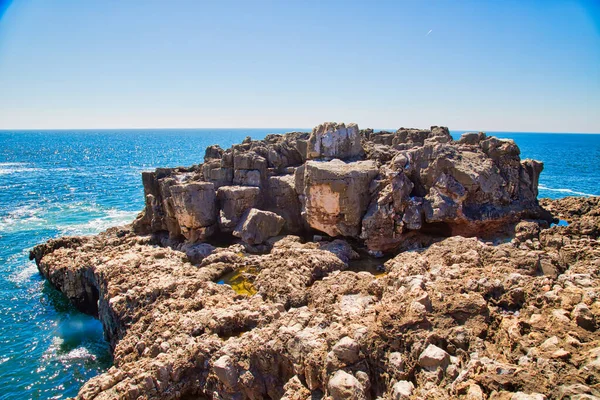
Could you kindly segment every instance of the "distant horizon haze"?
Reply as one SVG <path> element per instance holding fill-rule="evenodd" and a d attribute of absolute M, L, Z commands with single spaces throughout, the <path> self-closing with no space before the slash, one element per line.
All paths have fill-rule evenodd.
<path fill-rule="evenodd" d="M 193 127 L 234 128 L 274 128 L 282 126 L 313 126 L 324 121 L 356 122 L 361 126 L 405 126 L 424 128 L 434 125 L 453 127 L 485 127 L 497 132 L 600 132 L 600 0 L 583 0 L 426 1 L 382 0 L 372 2 L 356 0 L 309 0 L 294 2 L 264 0 L 176 1 L 147 0 L 84 2 L 76 0 L 0 0 L 0 129 L 182 129 Z"/>

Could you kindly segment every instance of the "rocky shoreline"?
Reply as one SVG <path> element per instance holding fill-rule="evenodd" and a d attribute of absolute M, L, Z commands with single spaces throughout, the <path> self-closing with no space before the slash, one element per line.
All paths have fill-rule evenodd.
<path fill-rule="evenodd" d="M 326 123 L 309 132 L 267 136 L 263 141 L 247 140 L 226 150 L 213 145 L 206 150 L 205 163 L 187 168 L 160 169 L 142 175 L 147 206 L 131 226 L 112 228 L 96 236 L 59 238 L 35 247 L 31 253 L 41 273 L 81 310 L 100 318 L 114 353 L 114 367 L 82 386 L 79 399 L 202 399 L 360 399 L 449 398 L 488 399 L 594 398 L 600 395 L 599 278 L 600 198 L 571 198 L 537 201 L 537 185 L 542 163 L 521 159 L 515 143 L 471 132 L 455 142 L 443 126 L 426 130 L 404 129 L 377 133 L 350 125 Z M 567 226 L 555 226 L 559 219 L 569 222 Z"/>

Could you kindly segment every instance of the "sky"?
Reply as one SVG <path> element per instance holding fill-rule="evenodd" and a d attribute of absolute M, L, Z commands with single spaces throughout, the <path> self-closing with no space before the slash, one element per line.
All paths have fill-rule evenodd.
<path fill-rule="evenodd" d="M 454 130 L 553 132 L 600 132 L 600 0 L 563 1 L 375 0 L 368 1 L 340 0 L 237 0 L 126 0 L 0 0 L 0 129 L 155 128 L 200 128 L 219 127 L 310 128 L 324 121 L 355 122 L 361 127 L 384 128 L 446 126 Z"/>

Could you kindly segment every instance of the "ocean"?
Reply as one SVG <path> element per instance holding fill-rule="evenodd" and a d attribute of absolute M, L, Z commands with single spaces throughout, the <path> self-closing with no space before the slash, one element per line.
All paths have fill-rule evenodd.
<path fill-rule="evenodd" d="M 50 238 L 65 235 L 93 234 L 112 226 L 130 222 L 143 207 L 143 191 L 140 172 L 158 167 L 186 166 L 203 162 L 205 146 L 218 143 L 225 149 L 249 136 L 257 140 L 269 133 L 281 133 L 299 129 L 192 129 L 188 130 L 18 131 L 0 131 L 0 400 L 29 398 L 34 399 L 58 399 L 76 395 L 83 382 L 109 368 L 112 362 L 109 348 L 102 335 L 102 327 L 98 321 L 75 310 L 62 295 L 45 282 L 38 273 L 34 263 L 28 260 L 28 252 L 33 246 Z M 600 195 L 600 135 L 488 132 L 498 137 L 514 139 L 521 149 L 521 158 L 533 158 L 545 162 L 544 171 L 541 175 L 539 197 L 589 196 Z M 462 132 L 451 132 L 456 139 Z"/>

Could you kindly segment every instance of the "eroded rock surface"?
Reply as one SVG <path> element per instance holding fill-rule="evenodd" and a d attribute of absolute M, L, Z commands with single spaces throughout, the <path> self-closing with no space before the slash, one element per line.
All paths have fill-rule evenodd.
<path fill-rule="evenodd" d="M 600 199 L 576 198 L 537 202 L 537 185 L 542 166 L 538 161 L 520 160 L 518 147 L 512 142 L 470 132 L 454 142 L 444 126 L 423 130 L 401 128 L 395 132 L 359 131 L 357 126 L 327 123 L 308 133 L 273 134 L 260 141 L 247 140 L 229 149 L 209 146 L 202 165 L 144 172 L 145 209 L 130 227 L 112 228 L 94 237 L 59 238 L 35 247 L 31 253 L 41 273 L 83 311 L 99 317 L 114 353 L 114 367 L 87 382 L 79 391 L 79 399 L 425 399 L 593 398 L 600 395 L 599 274 Z M 360 268 L 366 252 L 387 256 L 383 269 L 374 274 Z"/>
<path fill-rule="evenodd" d="M 420 250 L 400 253 L 385 263 L 386 274 L 379 276 L 345 270 L 353 252 L 346 242 L 303 243 L 298 237 L 288 236 L 272 241 L 272 250 L 264 255 L 248 254 L 239 245 L 209 250 L 199 265 L 192 265 L 184 252 L 155 245 L 151 236 L 139 236 L 127 228 L 113 228 L 95 237 L 61 238 L 36 247 L 32 253 L 42 273 L 81 309 L 98 315 L 114 350 L 114 367 L 87 382 L 78 394 L 81 399 L 217 398 L 222 399 L 349 399 L 465 398 L 500 399 L 533 398 L 593 398 L 600 395 L 599 275 L 600 249 L 597 233 L 589 228 L 600 223 L 599 199 L 566 199 L 542 202 L 570 225 L 549 227 L 543 223 L 523 220 L 511 241 L 498 244 L 459 236 L 446 238 Z M 236 270 L 253 271 L 249 276 L 257 292 L 251 296 L 238 294 L 228 286 L 215 283 L 224 275 Z"/>
<path fill-rule="evenodd" d="M 518 146 L 512 141 L 488 137 L 483 133 L 467 133 L 458 141 L 453 140 L 447 128 L 434 126 L 430 130 L 400 129 L 395 132 L 360 131 L 356 124 L 323 123 L 309 133 L 294 132 L 283 135 L 269 135 L 263 140 L 247 140 L 226 150 L 216 146 L 207 147 L 203 164 L 186 168 L 162 169 L 142 174 L 147 205 L 133 225 L 138 234 L 167 233 L 172 241 L 199 242 L 220 234 L 231 235 L 245 213 L 252 208 L 276 213 L 284 219 L 284 233 L 308 234 L 315 230 L 333 237 L 344 237 L 363 241 L 373 254 L 392 253 L 428 243 L 430 239 L 455 235 L 497 237 L 513 229 L 514 224 L 525 218 L 551 220 L 536 202 L 538 179 L 543 167 L 540 162 L 520 159 Z"/>

